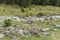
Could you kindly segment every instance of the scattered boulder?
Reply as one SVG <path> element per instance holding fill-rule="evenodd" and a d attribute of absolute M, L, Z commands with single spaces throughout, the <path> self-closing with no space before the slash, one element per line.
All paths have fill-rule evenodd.
<path fill-rule="evenodd" d="M 59 28 L 60 28 L 60 25 L 57 25 L 54 27 Z"/>
<path fill-rule="evenodd" d="M 31 35 L 29 31 L 25 31 L 24 33 L 26 38 L 27 37 L 31 36 Z"/>
<path fill-rule="evenodd" d="M 37 25 L 36 25 L 31 29 L 40 30 L 42 30 L 40 29 L 42 28 Z"/>
<path fill-rule="evenodd" d="M 0 38 L 4 38 L 6 36 L 4 34 L 0 34 Z"/>
<path fill-rule="evenodd" d="M 31 34 L 36 36 L 40 36 L 38 31 L 33 29 L 31 30 L 30 31 Z"/>
<path fill-rule="evenodd" d="M 4 33 L 10 33 L 10 28 L 4 28 Z"/>
<path fill-rule="evenodd" d="M 46 31 L 50 31 L 52 29 L 50 28 L 45 28 L 43 29 L 40 30 L 44 32 Z"/>
<path fill-rule="evenodd" d="M 47 32 L 43 32 L 42 35 L 42 37 L 45 37 L 49 35 L 51 33 Z"/>
<path fill-rule="evenodd" d="M 13 17 L 12 20 L 15 21 L 21 21 L 19 17 Z"/>
<path fill-rule="evenodd" d="M 10 39 L 14 40 L 18 40 L 19 39 L 15 36 L 14 36 Z"/>
<path fill-rule="evenodd" d="M 60 20 L 60 16 L 58 15 L 54 16 L 51 17 L 55 20 Z"/>
<path fill-rule="evenodd" d="M 28 24 L 24 24 L 21 26 L 31 26 Z"/>
<path fill-rule="evenodd" d="M 33 21 L 29 19 L 30 20 L 27 20 L 28 25 L 29 24 L 32 24 L 33 22 Z"/>
<path fill-rule="evenodd" d="M 51 26 L 55 26 L 56 25 L 51 22 L 47 22 L 47 24 Z"/>
<path fill-rule="evenodd" d="M 23 37 L 24 35 L 25 37 L 24 32 L 24 31 L 25 30 L 21 29 L 19 31 L 18 29 L 18 34 Z"/>
<path fill-rule="evenodd" d="M 42 22 L 46 19 L 42 17 L 41 17 L 38 19 Z"/>

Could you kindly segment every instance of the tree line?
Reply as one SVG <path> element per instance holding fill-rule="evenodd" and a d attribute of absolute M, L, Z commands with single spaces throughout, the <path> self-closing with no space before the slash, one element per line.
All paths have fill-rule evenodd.
<path fill-rule="evenodd" d="M 0 0 L 1 5 L 2 3 L 7 4 L 13 4 L 11 5 L 17 4 L 17 5 L 25 7 L 28 6 L 32 4 L 37 5 L 51 5 L 56 6 L 60 6 L 60 0 Z"/>

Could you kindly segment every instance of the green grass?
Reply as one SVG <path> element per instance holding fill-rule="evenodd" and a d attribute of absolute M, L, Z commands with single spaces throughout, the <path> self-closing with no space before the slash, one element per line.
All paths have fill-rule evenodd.
<path fill-rule="evenodd" d="M 40 37 L 42 36 L 38 37 L 37 37 L 33 35 L 27 38 L 23 37 L 18 36 L 20 35 L 17 36 L 19 40 L 60 40 L 60 34 L 59 36 L 60 32 L 60 29 L 59 29 L 55 31 L 52 31 L 54 30 L 49 31 L 50 35 L 46 37 Z M 57 29 L 53 26 L 51 26 L 47 24 L 47 22 L 51 22 L 55 24 L 60 24 L 60 20 L 58 21 L 51 19 L 53 20 L 46 20 L 43 22 L 39 21 L 35 21 L 31 24 L 28 26 L 24 26 L 27 28 L 29 28 L 34 27 L 34 23 L 35 24 L 39 25 L 39 27 L 46 28 L 51 27 L 53 29 Z M 25 22 L 16 22 L 12 21 L 12 24 L 19 24 L 22 25 L 27 23 Z M 12 40 L 8 37 L 4 37 L 6 38 L 0 39 L 1 40 Z M 41 30 L 40 32 L 39 30 L 41 36 L 42 33 Z M 23 27 L 21 26 L 19 27 L 14 27 L 17 28 Z M 54 36 L 51 35 L 54 34 Z M 12 27 L 11 25 L 10 27 Z"/>
<path fill-rule="evenodd" d="M 24 12 L 21 11 L 21 7 L 20 7 L 16 5 L 10 5 L 0 4 L 0 16 L 27 16 L 28 15 L 29 17 L 30 13 L 34 14 L 31 16 L 35 16 L 39 13 L 43 13 L 45 15 L 49 15 L 60 14 L 60 7 L 50 6 L 42 6 L 36 5 L 38 6 L 34 5 L 29 6 L 31 7 L 24 8 Z M 60 29 L 56 30 L 58 31 L 50 31 L 50 33 L 51 33 L 49 36 L 45 37 L 37 37 L 33 35 L 27 38 L 23 37 L 20 37 L 18 34 L 18 39 L 21 40 L 60 40 L 60 34 L 59 36 L 60 32 Z M 45 28 L 50 27 L 52 26 L 48 25 L 47 26 L 47 22 L 51 22 L 55 24 L 60 24 L 60 20 L 58 21 L 51 19 L 53 20 L 45 20 L 44 22 L 38 21 L 33 22 L 31 25 L 25 27 L 29 28 L 33 27 L 35 23 L 36 24 L 40 26 L 39 27 Z M 12 24 L 19 24 L 22 25 L 27 23 L 25 22 L 16 22 L 12 21 Z M 1 40 L 12 40 L 8 37 L 4 37 L 6 38 L 0 39 Z M 54 26 L 51 27 L 54 29 Z M 54 34 L 54 36 L 51 35 L 52 34 Z M 15 27 L 18 28 L 20 27 Z M 42 33 L 41 31 L 40 33 Z"/>
<path fill-rule="evenodd" d="M 0 4 L 0 16 L 13 16 L 11 15 L 16 16 L 23 16 L 30 15 L 32 12 L 33 16 L 35 16 L 39 13 L 43 13 L 45 15 L 50 15 L 59 14 L 60 12 L 60 7 L 50 6 L 41 6 L 37 5 L 38 6 L 33 5 L 29 6 L 31 7 L 23 8 L 24 10 L 24 14 L 21 10 L 21 7 L 16 5 L 10 5 Z"/>
<path fill-rule="evenodd" d="M 49 31 L 50 35 L 46 37 L 42 37 L 41 35 L 42 33 L 43 32 L 39 31 L 40 33 L 40 37 L 37 37 L 33 35 L 28 37 L 29 38 L 22 37 L 21 38 L 19 34 L 17 37 L 19 40 L 60 40 L 60 34 L 59 36 L 60 32 L 60 29 L 59 29 L 55 31 L 52 31 L 54 30 Z M 33 22 L 30 26 L 26 26 L 27 28 L 34 27 L 34 23 L 35 24 L 39 25 L 39 27 L 46 28 L 51 27 L 52 29 L 56 29 L 53 25 L 52 27 L 48 25 L 47 26 L 47 22 L 49 22 L 49 21 L 54 23 L 55 24 L 60 24 L 60 21 L 52 20 L 45 20 L 44 22 L 38 21 Z M 25 22 L 11 22 L 14 24 L 21 24 L 19 25 L 23 24 L 22 25 L 27 23 Z M 3 38 L 2 40 L 4 39 L 7 40 L 12 40 L 8 37 L 5 38 L 7 39 Z M 18 27 L 14 27 L 16 28 L 20 28 L 22 26 Z M 54 34 L 54 36 L 51 35 Z"/>

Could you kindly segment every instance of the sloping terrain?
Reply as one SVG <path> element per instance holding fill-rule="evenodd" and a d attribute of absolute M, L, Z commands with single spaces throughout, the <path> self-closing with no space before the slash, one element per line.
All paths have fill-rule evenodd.
<path fill-rule="evenodd" d="M 34 16 L 35 16 L 40 13 L 44 14 L 45 15 L 49 15 L 60 14 L 60 7 L 50 6 L 38 6 L 40 5 L 34 6 L 36 5 L 25 8 L 20 7 L 16 5 L 10 5 L 0 4 L 0 13 L 1 17 L 3 15 L 9 16 L 8 15 L 21 16 L 28 16 L 32 14 Z"/>
<path fill-rule="evenodd" d="M 8 27 L 2 27 L 4 29 L 6 28 L 8 29 L 8 28 L 11 28 L 15 30 L 12 30 L 13 33 L 8 33 L 7 29 L 6 31 L 5 30 L 2 32 L 1 30 L 0 33 L 2 33 L 6 35 L 6 33 L 8 33 L 8 35 L 5 37 L 2 36 L 4 38 L 1 38 L 1 36 L 0 36 L 0 40 L 13 40 L 13 39 L 17 39 L 18 38 L 18 40 L 60 40 L 60 28 L 56 28 L 56 25 L 60 25 L 60 20 L 58 19 L 58 20 L 55 20 L 55 19 L 50 19 L 48 20 L 48 19 L 46 19 L 42 21 L 40 20 L 39 21 L 33 21 L 31 25 L 28 19 L 28 22 L 22 21 L 21 22 L 15 22 L 15 21 L 12 21 L 12 24 L 16 24 Z M 19 16 L 37 16 L 37 14 L 42 13 L 43 15 L 45 15 L 45 16 L 60 15 L 60 7 L 54 7 L 54 6 L 40 6 L 38 5 L 36 6 L 36 5 L 30 6 L 31 7 L 23 8 L 16 5 L 5 5 L 5 4 L 0 4 L 0 16 L 18 16 L 19 17 Z M 21 35 L 20 34 L 18 34 L 18 32 L 19 30 L 17 30 L 17 34 L 15 35 L 15 33 L 14 33 L 16 29 L 19 29 L 20 28 L 20 33 L 21 33 L 21 29 L 23 29 L 23 28 L 27 28 L 27 30 L 24 29 L 25 31 L 27 33 L 26 31 L 29 31 L 29 32 L 32 31 L 32 30 L 29 29 L 33 29 L 34 32 L 36 31 L 33 29 L 35 27 L 37 29 L 36 27 L 38 27 L 39 30 L 38 30 L 38 32 L 36 30 L 37 34 L 40 34 L 36 36 L 37 35 L 32 32 L 33 34 L 31 36 L 24 36 L 24 37 L 21 37 Z M 45 31 L 46 30 L 45 28 L 49 28 L 47 29 L 47 32 Z M 41 27 L 41 30 L 39 28 Z M 22 33 L 26 35 L 25 33 Z M 51 30 L 49 30 L 51 28 Z M 48 35 L 46 36 L 46 34 Z M 16 36 L 15 38 L 14 36 Z M 55 25 L 55 24 L 57 24 Z M 18 25 L 16 26 L 16 25 Z M 9 31 L 11 31 L 9 30 Z M 0 35 L 2 35 L 0 34 Z M 29 18 L 28 18 L 29 19 Z M 28 34 L 27 34 L 28 35 Z M 33 35 L 34 34 L 34 35 Z M 11 36 L 11 37 L 10 37 Z"/>

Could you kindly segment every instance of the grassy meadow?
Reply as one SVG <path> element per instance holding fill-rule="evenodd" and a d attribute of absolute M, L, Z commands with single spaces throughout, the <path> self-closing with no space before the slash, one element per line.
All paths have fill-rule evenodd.
<path fill-rule="evenodd" d="M 31 7 L 23 8 L 21 7 L 16 5 L 10 5 L 0 4 L 0 16 L 4 16 L 2 15 L 7 16 L 13 15 L 14 16 L 30 16 L 31 13 L 33 17 L 34 16 L 35 16 L 40 13 L 41 13 L 45 15 L 51 15 L 60 14 L 60 7 L 50 6 L 45 6 L 33 5 L 29 6 Z M 23 9 L 23 12 L 22 10 Z"/>
<path fill-rule="evenodd" d="M 56 15 L 60 14 L 60 7 L 52 6 L 45 6 L 33 5 L 29 6 L 31 7 L 23 8 L 24 12 L 22 11 L 22 7 L 15 5 L 10 5 L 0 4 L 0 16 L 30 16 L 31 12 L 32 14 L 32 16 L 37 16 L 37 14 L 41 13 L 47 16 Z M 46 37 L 40 37 L 42 36 L 38 37 L 34 36 L 34 35 L 27 38 L 23 37 L 20 37 L 18 34 L 17 36 L 19 40 L 60 40 L 60 34 L 59 36 L 60 32 L 60 29 L 57 29 L 57 31 L 49 31 L 50 33 L 50 35 Z M 53 20 L 45 20 L 44 22 L 36 21 L 35 21 L 29 26 L 25 26 L 29 28 L 29 27 L 33 27 L 33 24 L 36 24 L 43 28 L 52 27 L 54 30 L 54 26 L 51 26 L 46 23 L 49 22 L 49 21 L 55 24 L 60 24 L 60 19 L 59 21 Z M 25 22 L 12 22 L 12 24 L 22 24 L 22 25 L 27 23 Z M 8 37 L 4 37 L 6 38 L 0 39 L 1 40 L 12 40 Z M 40 34 L 42 33 L 41 31 Z M 16 28 L 18 28 L 17 26 Z M 52 35 L 53 35 L 53 36 L 52 37 Z"/>

